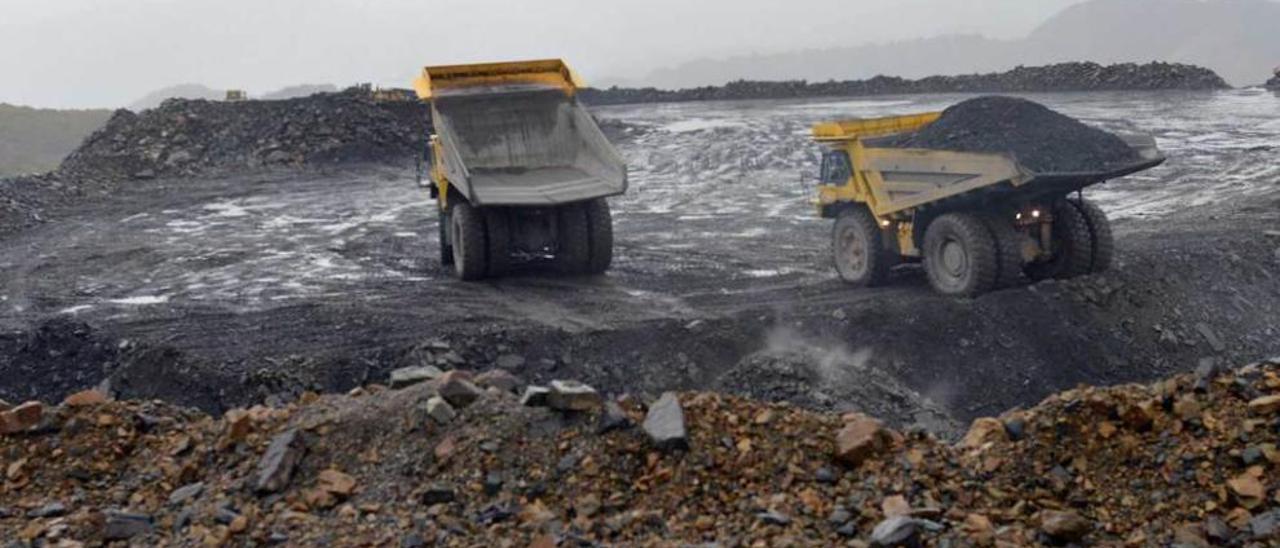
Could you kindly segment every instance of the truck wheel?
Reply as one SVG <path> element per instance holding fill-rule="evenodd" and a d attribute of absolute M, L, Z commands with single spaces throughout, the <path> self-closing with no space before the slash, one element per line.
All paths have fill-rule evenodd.
<path fill-rule="evenodd" d="M 558 270 L 566 274 L 582 274 L 586 272 L 590 261 L 590 247 L 589 224 L 585 207 L 581 204 L 575 203 L 559 207 L 556 212 L 557 224 L 557 251 L 555 259 Z"/>
<path fill-rule="evenodd" d="M 1093 245 L 1088 223 L 1080 210 L 1066 200 L 1061 200 L 1053 207 L 1052 238 L 1053 254 L 1048 260 L 1028 265 L 1024 271 L 1031 280 L 1036 281 L 1048 279 L 1068 279 L 1086 274 L 1091 270 Z"/>
<path fill-rule="evenodd" d="M 510 224 L 506 210 L 495 208 L 482 208 L 486 231 L 487 251 L 487 276 L 492 277 L 500 277 L 505 275 L 509 269 L 511 252 L 510 245 Z"/>
<path fill-rule="evenodd" d="M 589 255 L 588 266 L 586 270 L 589 274 L 601 274 L 608 270 L 613 260 L 613 228 L 610 208 L 606 199 L 600 198 L 587 202 L 584 206 L 588 226 L 589 248 Z"/>
<path fill-rule="evenodd" d="M 1083 198 L 1069 200 L 1082 214 L 1088 226 L 1092 240 L 1092 258 L 1089 272 L 1094 273 L 1105 272 L 1111 268 L 1114 254 L 1114 240 L 1110 223 L 1105 213 L 1092 201 Z"/>
<path fill-rule="evenodd" d="M 438 234 L 440 261 L 442 266 L 450 266 L 454 264 L 453 250 L 448 233 L 447 228 L 450 222 L 450 217 L 444 209 L 437 207 L 438 215 Z"/>
<path fill-rule="evenodd" d="M 950 213 L 938 217 L 928 226 L 924 239 L 924 265 L 931 283 L 938 292 L 946 295 L 975 296 L 990 290 L 994 287 L 998 272 L 996 243 L 989 230 L 976 215 L 964 213 Z"/>
<path fill-rule="evenodd" d="M 1013 287 L 1020 284 L 1024 278 L 1023 270 L 1024 262 L 1022 249 L 1024 236 L 1015 228 L 1011 221 L 1012 217 L 999 214 L 983 215 L 983 221 L 991 233 L 996 246 L 997 260 L 997 275 L 995 287 L 1000 288 Z"/>
<path fill-rule="evenodd" d="M 884 247 L 883 234 L 875 218 L 866 207 L 860 205 L 846 210 L 839 215 L 833 229 L 832 242 L 832 253 L 835 267 L 842 280 L 849 284 L 859 287 L 872 287 L 881 285 L 888 279 L 889 271 L 894 263 L 894 258 Z"/>
<path fill-rule="evenodd" d="M 481 214 L 468 203 L 460 201 L 450 208 L 450 226 L 454 263 L 454 271 L 458 278 L 467 281 L 479 280 L 485 277 L 487 270 L 486 258 L 487 250 L 484 220 Z"/>

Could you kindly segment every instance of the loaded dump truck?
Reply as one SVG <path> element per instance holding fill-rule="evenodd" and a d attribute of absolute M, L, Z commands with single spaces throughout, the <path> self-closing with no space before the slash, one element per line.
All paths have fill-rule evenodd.
<path fill-rule="evenodd" d="M 850 284 L 866 287 L 884 284 L 892 267 L 903 262 L 923 262 L 930 283 L 940 294 L 972 296 L 1024 280 L 1063 279 L 1109 269 L 1113 247 L 1110 225 L 1103 211 L 1079 193 L 1086 187 L 1157 166 L 1165 161 L 1152 137 L 1123 137 L 1124 144 L 1132 148 L 1132 160 L 1097 171 L 1048 172 L 1031 169 L 1013 153 L 979 153 L 899 147 L 894 137 L 920 131 L 939 120 L 941 112 L 884 118 L 823 123 L 813 127 L 813 139 L 827 147 L 823 156 L 817 205 L 820 216 L 835 220 L 832 239 L 834 264 L 840 277 Z"/>
<path fill-rule="evenodd" d="M 413 86 L 419 99 L 430 102 L 434 133 L 429 139 L 429 187 L 438 204 L 441 261 L 465 281 L 505 275 L 515 257 L 536 259 L 551 257 L 560 271 L 571 274 L 597 274 L 609 269 L 613 254 L 612 218 L 606 198 L 624 193 L 627 187 L 626 165 L 575 95 L 582 85 L 576 74 L 559 60 L 425 67 Z"/>

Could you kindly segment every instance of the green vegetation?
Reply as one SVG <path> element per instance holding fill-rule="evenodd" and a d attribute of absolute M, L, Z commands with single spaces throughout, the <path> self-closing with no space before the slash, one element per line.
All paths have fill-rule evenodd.
<path fill-rule="evenodd" d="M 109 110 L 55 110 L 24 107 L 0 103 L 0 177 L 28 173 L 45 172 L 56 168 L 64 157 L 76 148 L 85 137 L 104 124 L 113 112 Z"/>

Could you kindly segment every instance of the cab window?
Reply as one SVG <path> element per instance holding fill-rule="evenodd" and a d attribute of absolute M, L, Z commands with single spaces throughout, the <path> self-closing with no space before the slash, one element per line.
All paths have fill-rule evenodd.
<path fill-rule="evenodd" d="M 821 171 L 821 181 L 823 184 L 836 185 L 841 185 L 846 183 L 851 175 L 851 164 L 848 156 L 845 151 L 831 151 L 824 154 Z"/>

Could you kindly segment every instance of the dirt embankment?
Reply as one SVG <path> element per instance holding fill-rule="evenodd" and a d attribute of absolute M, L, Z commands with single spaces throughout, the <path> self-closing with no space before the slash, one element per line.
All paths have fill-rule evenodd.
<path fill-rule="evenodd" d="M 216 418 L 155 402 L 111 402 L 94 391 L 76 393 L 58 408 L 29 404 L 0 413 L 5 474 L 0 490 L 0 535 L 33 543 L 124 541 L 148 544 L 288 543 L 297 545 L 536 546 L 616 544 L 857 545 L 1268 545 L 1280 540 L 1277 420 L 1280 412 L 1280 364 L 1272 361 L 1227 371 L 1210 366 L 1149 385 L 1077 389 L 1051 396 L 1038 406 L 976 421 L 955 446 L 917 431 L 900 433 L 867 416 L 826 414 L 713 393 L 668 393 L 659 398 L 604 398 L 573 382 L 532 390 L 509 374 L 411 370 L 393 378 L 399 389 L 371 385 L 341 397 L 309 394 L 294 404 L 234 410 Z"/>
<path fill-rule="evenodd" d="M 64 161 L 57 174 L 64 179 L 80 181 L 184 176 L 276 166 L 319 166 L 346 163 L 371 162 L 405 165 L 422 146 L 428 121 L 425 107 L 419 102 L 376 102 L 363 93 L 354 91 L 339 93 L 323 93 L 301 98 L 273 101 L 249 101 L 231 102 L 174 99 L 139 114 L 124 110 L 118 111 L 102 129 L 92 135 Z"/>
<path fill-rule="evenodd" d="M 779 82 L 739 81 L 724 85 L 677 90 L 661 90 L 654 88 L 616 88 L 583 90 L 582 97 L 591 105 L 721 100 L 776 99 L 945 93 L 1008 93 L 1031 92 L 1169 90 L 1217 90 L 1230 88 L 1226 81 L 1209 69 L 1191 65 L 1171 63 L 1125 64 L 1104 65 L 1088 62 L 1077 62 L 1034 67 L 1019 67 L 1006 72 L 951 76 L 933 76 L 915 80 L 889 76 L 878 76 L 867 80 L 818 82 L 796 81 Z"/>

